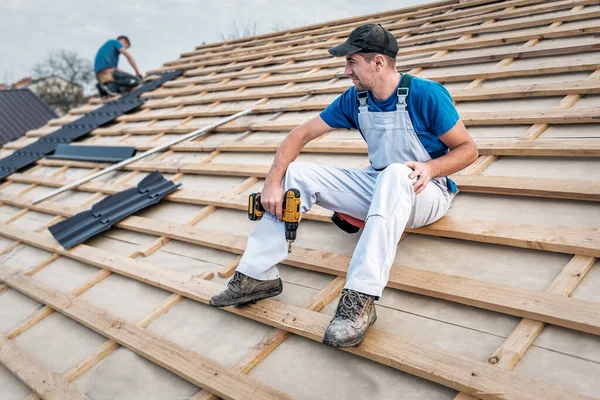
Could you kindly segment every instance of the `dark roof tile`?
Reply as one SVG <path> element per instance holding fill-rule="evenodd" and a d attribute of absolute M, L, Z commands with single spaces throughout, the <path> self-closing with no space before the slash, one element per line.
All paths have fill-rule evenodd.
<path fill-rule="evenodd" d="M 0 145 L 13 141 L 24 135 L 27 131 L 39 128 L 45 125 L 51 119 L 59 116 L 34 93 L 28 89 L 9 89 L 7 90 L 0 90 Z"/>

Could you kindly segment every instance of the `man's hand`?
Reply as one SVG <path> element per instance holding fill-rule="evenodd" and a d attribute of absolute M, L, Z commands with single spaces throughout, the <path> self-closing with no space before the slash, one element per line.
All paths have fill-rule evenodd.
<path fill-rule="evenodd" d="M 261 194 L 261 202 L 265 210 L 269 213 L 277 217 L 281 222 L 282 218 L 282 206 L 284 195 L 283 189 L 280 184 L 275 184 L 273 185 L 265 186 Z"/>
<path fill-rule="evenodd" d="M 418 179 L 413 184 L 413 188 L 416 195 L 422 192 L 433 177 L 432 169 L 430 165 L 426 162 L 407 161 L 407 162 L 403 163 L 414 171 L 408 176 L 412 180 L 418 177 Z"/>
<path fill-rule="evenodd" d="M 137 77 L 141 80 L 139 81 L 143 81 L 144 79 L 144 75 L 142 73 L 138 72 L 137 73 Z"/>

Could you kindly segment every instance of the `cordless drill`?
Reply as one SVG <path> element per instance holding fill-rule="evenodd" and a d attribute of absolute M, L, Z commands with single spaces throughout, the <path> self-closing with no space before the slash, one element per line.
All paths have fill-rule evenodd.
<path fill-rule="evenodd" d="M 298 227 L 300 216 L 300 192 L 296 189 L 290 189 L 285 192 L 282 208 L 282 219 L 285 223 L 285 233 L 288 244 L 288 253 L 291 253 L 291 248 L 292 244 L 296 238 L 296 234 Z M 253 221 L 257 221 L 261 219 L 265 211 L 261 203 L 261 192 L 249 194 L 248 215 L 249 219 Z"/>

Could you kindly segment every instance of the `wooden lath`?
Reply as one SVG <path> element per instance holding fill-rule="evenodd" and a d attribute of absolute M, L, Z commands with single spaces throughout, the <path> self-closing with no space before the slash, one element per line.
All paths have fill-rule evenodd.
<path fill-rule="evenodd" d="M 0 334 L 0 364 L 17 377 L 32 390 L 43 398 L 50 400 L 84 400 L 89 398 L 81 393 L 73 386 L 66 382 L 33 357 L 19 349 L 13 342 L 8 340 L 4 335 Z"/>
<path fill-rule="evenodd" d="M 555 124 L 584 124 L 600 122 L 600 107 L 569 109 L 557 108 L 542 110 L 519 110 L 484 112 L 462 112 L 461 117 L 466 126 L 523 125 L 540 123 Z M 212 119 L 202 123 L 190 123 L 155 126 L 151 123 L 140 126 L 129 127 L 125 125 L 106 128 L 98 128 L 91 132 L 92 135 L 103 136 L 118 136 L 123 134 L 142 135 L 162 133 L 179 133 L 186 134 L 212 124 Z M 213 132 L 222 132 L 269 131 L 274 132 L 289 131 L 307 121 L 312 116 L 308 116 L 304 119 L 272 119 L 256 122 L 247 121 L 229 122 L 213 130 Z M 42 137 L 48 133 L 42 131 L 28 131 L 27 137 Z M 202 112 L 202 117 L 214 117 L 214 114 Z M 229 115 L 231 111 L 217 111 L 216 113 Z M 270 110 L 264 114 L 272 114 Z"/>
<path fill-rule="evenodd" d="M 574 307 L 569 295 L 593 265 L 599 244 L 598 233 L 588 228 L 521 226 L 484 221 L 465 221 L 446 218 L 431 227 L 431 231 L 410 231 L 461 239 L 577 254 L 550 286 L 546 294 L 529 291 L 519 292 L 503 286 L 441 274 L 428 275 L 407 267 L 394 266 L 389 286 L 436 298 L 445 298 L 454 301 L 525 318 L 501 347 L 490 358 L 491 368 L 511 369 L 531 345 L 544 326 L 544 321 L 563 326 L 578 326 L 580 330 L 598 329 L 593 304 L 583 301 L 584 318 L 581 314 L 569 315 Z M 442 82 L 457 82 L 476 79 L 468 88 L 450 90 L 456 101 L 473 101 L 554 96 L 567 96 L 560 104 L 563 109 L 542 110 L 548 114 L 536 117 L 531 115 L 540 113 L 514 113 L 510 111 L 480 115 L 473 118 L 467 113 L 466 117 L 469 124 L 534 124 L 520 140 L 508 139 L 478 139 L 482 158 L 469 172 L 478 174 L 500 156 L 557 157 L 597 157 L 600 151 L 596 139 L 534 140 L 548 127 L 548 123 L 597 123 L 597 110 L 578 111 L 569 108 L 583 95 L 599 93 L 598 82 L 592 80 L 498 87 L 478 87 L 484 79 L 528 76 L 579 71 L 595 71 L 599 61 L 592 56 L 572 56 L 527 66 L 509 66 L 514 55 L 507 54 L 495 68 L 476 66 L 480 61 L 474 61 L 471 70 L 450 74 L 429 69 L 425 72 L 427 76 Z M 197 98 L 179 100 L 171 94 L 164 98 L 170 90 L 160 89 L 151 95 L 157 98 L 145 107 L 146 115 L 138 113 L 123 119 L 129 121 L 152 121 L 147 126 L 130 130 L 124 123 L 112 130 L 108 129 L 93 137 L 93 141 L 102 140 L 102 135 L 124 135 L 117 138 L 120 143 L 134 142 L 137 134 L 155 133 L 151 140 L 137 143 L 138 150 L 146 148 L 169 132 L 185 132 L 185 123 L 172 128 L 153 126 L 161 117 L 151 114 L 153 108 L 178 107 L 172 110 L 164 110 L 170 119 L 187 104 L 212 104 L 217 106 L 204 113 L 180 113 L 177 118 L 185 118 L 223 115 L 218 102 L 265 99 L 266 94 L 244 94 L 245 88 L 287 86 L 267 97 L 288 97 L 321 94 L 338 94 L 346 88 L 343 81 L 325 84 L 326 79 L 341 77 L 341 73 L 317 69 L 329 67 L 308 57 L 318 57 L 319 51 L 298 58 L 299 62 L 269 67 L 260 71 L 261 79 L 241 82 L 239 87 L 234 86 L 236 78 L 256 74 L 261 65 L 252 66 L 253 60 L 239 61 L 230 66 L 201 67 L 196 70 L 188 70 L 185 79 L 169 84 L 179 91 L 182 85 L 201 84 L 184 88 L 198 94 Z M 516 41 L 518 36 L 531 39 L 523 50 L 535 47 L 540 38 L 561 37 L 577 33 L 574 28 L 560 27 L 561 22 L 597 18 L 598 9 L 573 9 L 568 13 L 535 15 L 532 25 L 511 20 L 509 14 L 514 17 L 524 15 L 530 10 L 530 15 L 598 2 L 541 2 L 529 8 L 524 1 L 491 4 L 489 14 L 469 15 L 473 2 L 445 2 L 446 10 L 469 8 L 465 14 L 451 12 L 437 16 L 439 23 L 434 21 L 423 27 L 415 26 L 414 20 L 398 20 L 398 32 L 402 32 L 402 24 L 412 24 L 404 38 L 411 47 L 404 51 L 432 51 L 441 47 L 441 43 L 428 44 L 423 41 L 449 39 L 461 36 L 466 46 L 459 47 L 459 41 L 449 42 L 449 48 L 460 48 L 495 45 L 494 38 L 479 39 L 467 36 L 479 33 L 505 30 L 554 23 L 542 30 L 546 36 L 536 37 L 513 33 L 496 35 Z M 478 192 L 598 201 L 600 193 L 597 181 L 573 181 L 565 179 L 541 179 L 474 175 L 455 177 L 463 192 Z M 174 151 L 209 151 L 213 156 L 219 152 L 274 152 L 279 141 L 238 141 L 216 145 L 195 142 L 174 146 L 164 158 L 155 162 L 138 164 L 132 167 L 130 176 L 158 167 L 165 172 L 177 173 L 173 179 L 181 179 L 185 173 L 230 176 L 263 176 L 266 172 L 262 166 L 185 163 L 167 161 Z M 273 57 L 283 56 L 288 53 L 282 49 L 294 43 L 300 44 L 294 50 L 324 49 L 342 40 L 353 25 L 361 24 L 365 19 L 356 18 L 353 22 L 320 29 L 322 33 L 311 38 L 314 42 L 306 44 L 304 35 L 314 33 L 306 29 L 282 37 L 279 42 L 275 36 L 240 41 L 232 44 L 206 47 L 206 60 L 230 62 L 246 52 L 252 52 L 252 57 L 268 54 Z M 180 224 L 167 225 L 154 220 L 133 218 L 123 221 L 122 227 L 134 231 L 159 235 L 156 241 L 148 245 L 140 254 L 152 253 L 165 242 L 172 239 L 223 249 L 239 255 L 243 250 L 245 238 L 234 238 Z M 338 277 L 332 284 L 331 292 L 322 294 L 330 300 L 342 284 L 348 259 L 336 254 L 297 248 L 289 263 L 298 267 L 325 272 Z M 219 194 L 182 189 L 165 200 L 209 206 L 191 218 L 196 220 L 220 207 L 245 210 L 245 197 L 235 194 Z M 257 131 L 262 124 L 276 131 L 277 124 L 284 129 L 289 129 L 302 121 L 287 121 L 285 112 L 318 110 L 328 104 L 308 98 L 296 103 L 277 107 L 261 106 L 258 111 L 283 113 L 278 120 L 233 126 L 234 131 Z M 0 200 L 25 209 L 11 217 L 8 222 L 16 220 L 33 209 L 22 196 L 39 186 L 54 186 L 66 181 L 57 174 L 53 177 L 35 176 L 20 174 L 12 175 L 12 182 L 32 183 L 16 197 L 0 195 Z M 504 390 L 502 386 L 487 385 L 484 393 L 469 380 L 440 382 L 464 391 L 456 399 L 467 399 L 471 395 L 483 398 L 520 398 L 530 395 L 530 386 L 522 392 L 498 393 L 490 390 Z M 292 331 L 298 327 L 294 326 L 286 330 L 278 330 L 269 335 L 232 368 L 243 372 L 265 356 Z M 325 140 L 311 143 L 305 151 L 329 154 L 365 154 L 365 145 L 356 140 Z M 413 352 L 398 365 L 394 356 L 405 353 L 401 352 L 381 361 L 379 353 L 368 353 L 367 357 L 383 363 L 396 363 L 395 367 L 435 381 L 448 379 L 448 372 L 443 370 L 440 378 L 432 378 L 439 370 L 422 371 L 423 364 L 413 369 Z M 111 193 L 126 187 L 125 183 L 120 184 L 94 182 L 79 189 L 99 193 Z M 35 209 L 46 213 L 68 216 L 78 208 L 65 208 L 59 204 L 48 202 Z M 59 166 L 62 171 L 75 167 L 98 168 L 98 163 L 66 163 L 59 161 L 44 160 L 38 165 Z M 177 293 L 144 320 L 155 317 L 183 298 Z M 318 209 L 306 215 L 307 219 L 328 221 L 331 214 Z M 390 344 L 376 336 L 374 341 L 366 340 L 367 353 L 374 347 Z M 116 342 L 109 341 L 94 357 L 93 362 L 116 346 Z M 307 91 L 294 89 L 295 82 L 310 82 L 315 83 Z M 215 398 L 213 394 L 202 391 L 193 400 Z M 286 79 L 276 77 L 277 71 L 298 73 Z M 382 13 L 380 21 L 392 21 L 400 17 Z M 317 71 L 310 76 L 297 78 L 303 69 Z M 555 396 L 560 399 L 563 393 L 535 393 L 539 396 Z M 272 310 L 259 308 L 255 319 L 268 324 L 275 323 L 260 320 L 259 313 Z M 453 54 L 437 53 L 440 59 L 452 60 Z M 225 277 L 236 264 L 222 266 Z M 280 59 L 270 59 L 269 63 L 290 61 L 288 56 Z M 502 9 L 510 4 L 522 4 L 519 9 Z M 81 260 L 87 263 L 94 258 L 82 253 Z M 222 87 L 237 92 L 232 94 L 223 92 Z M 226 70 L 230 71 L 210 76 L 204 75 Z M 423 16 L 431 12 L 432 8 L 423 9 Z M 41 262 L 28 275 L 43 267 Z M 436 363 L 436 368 L 443 368 L 444 363 Z M 581 24 L 596 29 L 593 25 L 586 22 Z M 515 115 L 518 120 L 505 121 Z M 142 275 L 132 278 L 144 281 Z M 369 335 L 379 335 L 374 329 Z M 479 24 L 476 19 L 490 23 Z M 0 284 L 0 291 L 8 287 Z M 470 367 L 459 371 L 470 372 Z M 441 29 L 455 26 L 459 29 Z M 305 58 L 307 64 L 299 65 Z M 429 349 L 418 347 L 421 352 Z M 9 146 L 17 150 L 19 145 Z M 194 51 L 187 55 L 194 57 Z M 442 289 L 433 286 L 438 283 Z M 57 252 L 51 257 L 59 257 Z"/>
<path fill-rule="evenodd" d="M 514 43 L 522 43 L 534 39 L 547 39 L 596 34 L 600 29 L 594 21 L 571 27 L 566 27 L 558 29 L 542 28 L 532 32 L 506 32 L 479 38 L 468 39 L 461 41 L 422 44 L 416 43 L 412 46 L 400 47 L 398 54 L 400 61 L 402 67 L 402 56 L 445 50 L 458 50 L 480 48 L 502 45 Z M 344 41 L 339 40 L 334 43 L 326 42 L 320 45 L 309 45 L 314 51 L 310 52 L 310 59 L 328 58 L 327 49 Z M 164 87 L 178 87 L 193 83 L 200 83 L 213 82 L 221 77 L 219 74 L 201 79 L 189 79 L 185 78 L 168 83 Z M 249 63 L 248 66 L 265 65 L 261 59 L 268 56 L 272 57 L 283 56 L 290 57 L 288 48 L 287 50 L 274 51 L 254 56 L 246 56 L 237 61 L 251 60 L 255 58 L 262 64 Z M 233 72 L 222 77 L 238 78 L 253 75 L 257 73 L 250 70 L 246 72 Z M 600 17 L 600 11 L 596 11 L 577 14 L 580 18 Z M 308 56 L 298 55 L 299 56 L 290 55 L 295 60 L 306 60 Z M 418 39 L 425 43 L 429 43 L 428 38 Z M 197 76 L 190 72 L 187 76 Z M 473 32 L 466 32 L 466 34 L 473 34 Z"/>
<path fill-rule="evenodd" d="M 587 138 L 561 139 L 545 139 L 533 141 L 514 139 L 478 139 L 476 141 L 480 155 L 517 156 L 544 157 L 600 157 L 600 143 L 597 139 Z M 201 142 L 184 142 L 173 146 L 169 149 L 176 152 L 210 152 L 214 151 L 227 152 L 253 152 L 266 153 L 275 152 L 281 143 L 279 139 L 264 140 L 226 141 L 220 144 L 208 144 Z M 327 139 L 326 136 L 323 140 L 310 142 L 302 149 L 302 153 L 353 154 L 367 154 L 366 143 L 360 140 Z M 131 143 L 137 150 L 144 151 L 156 147 L 152 142 L 142 143 Z M 5 148 L 14 150 L 22 148 L 24 144 L 13 142 L 4 146 Z M 127 146 L 127 141 L 122 144 Z M 18 173 L 12 176 L 20 176 Z"/>
<path fill-rule="evenodd" d="M 526 13 L 532 14 L 571 8 L 578 5 L 593 4 L 592 0 L 544 2 L 540 6 L 541 0 L 528 1 L 518 0 L 509 1 L 447 14 L 441 13 L 436 15 L 399 21 L 394 23 L 386 23 L 386 21 L 377 21 L 384 24 L 388 30 L 393 31 L 397 35 L 422 33 L 438 29 L 444 29 L 474 23 L 480 23 L 490 19 L 500 19 L 520 16 Z M 187 57 L 168 63 L 162 68 L 152 71 L 162 71 L 176 67 L 191 68 L 204 67 L 199 73 L 214 72 L 206 67 L 219 65 L 223 66 L 233 61 L 238 62 L 250 61 L 274 54 L 267 52 L 234 57 L 227 57 L 219 59 L 211 59 L 199 58 L 204 61 L 189 62 Z M 359 23 L 340 31 L 331 32 L 329 27 L 326 34 L 319 36 L 326 40 L 342 35 L 347 36 L 351 30 L 360 24 Z M 509 6 L 531 5 L 525 9 L 506 9 Z M 318 52 L 315 56 L 308 56 L 313 58 L 318 56 Z M 426 27 L 422 25 L 429 23 Z"/>
<path fill-rule="evenodd" d="M 192 55 L 173 61 L 165 63 L 164 66 L 185 67 L 191 62 L 195 65 L 211 65 L 209 64 L 200 64 L 209 60 L 222 63 L 226 60 L 240 62 L 258 59 L 264 57 L 275 56 L 284 54 L 288 54 L 292 51 L 296 52 L 300 50 L 313 50 L 321 48 L 327 48 L 342 42 L 356 25 L 351 28 L 339 30 L 332 34 L 329 28 L 327 33 L 311 40 L 321 40 L 314 43 L 298 45 L 294 45 L 288 42 L 282 43 L 279 48 L 274 50 L 261 48 L 256 52 L 246 49 L 235 51 L 229 51 L 225 54 L 216 54 L 208 55 L 204 54 L 196 56 Z M 398 23 L 398 17 L 387 17 L 383 19 L 379 19 L 375 22 L 385 25 L 386 28 L 399 37 L 402 35 L 411 33 L 410 29 L 397 29 L 408 24 L 414 27 L 429 22 L 430 29 L 435 30 L 436 28 L 435 23 L 430 23 L 437 18 L 434 16 L 428 16 L 421 18 L 413 18 L 409 21 L 410 14 L 403 14 L 401 19 Z M 463 15 L 479 12 L 478 18 L 486 17 L 488 20 L 494 17 L 484 13 L 473 7 L 472 9 L 458 13 L 444 14 L 444 20 L 459 18 Z M 507 7 L 511 4 L 534 4 L 539 1 L 530 1 L 526 2 L 518 0 L 501 5 L 497 3 L 486 8 L 492 7 L 495 9 Z M 401 48 L 399 54 L 410 54 L 405 52 L 407 45 L 416 42 L 402 40 L 398 43 Z M 556 7 L 560 8 L 561 4 L 559 2 Z M 430 40 L 424 37 L 423 42 Z M 302 43 L 306 43 L 306 39 L 303 39 Z M 420 36 L 417 40 L 421 41 Z"/>
<path fill-rule="evenodd" d="M 570 44 L 557 44 L 543 48 L 536 48 L 496 49 L 489 51 L 482 51 L 467 55 L 449 56 L 432 59 L 424 58 L 397 61 L 397 70 L 404 71 L 414 68 L 431 68 L 468 65 L 496 61 L 506 58 L 533 58 L 557 55 L 579 54 L 598 51 L 600 47 L 600 42 L 595 41 L 576 45 Z M 268 86 L 292 81 L 297 82 L 309 82 L 317 80 L 322 80 L 337 76 L 342 72 L 326 72 L 310 76 L 298 76 L 290 79 L 289 76 L 279 77 L 275 75 L 266 79 L 238 80 L 228 84 L 222 85 L 207 83 L 187 88 L 162 88 L 151 92 L 145 93 L 142 97 L 148 98 L 163 97 L 170 95 L 182 96 L 200 93 L 204 91 L 213 91 L 234 90 L 243 87 L 253 87 Z M 346 60 L 338 58 L 325 58 L 320 61 L 307 63 L 297 63 L 270 68 L 260 73 L 281 74 L 309 70 L 315 68 L 327 69 L 331 68 L 342 69 Z M 266 65 L 271 64 L 271 60 L 259 61 Z M 282 57 L 282 61 L 289 62 L 289 57 Z"/>
<path fill-rule="evenodd" d="M 449 91 L 454 100 L 458 102 L 465 101 L 475 101 L 499 99 L 512 99 L 557 96 L 561 96 L 569 94 L 599 94 L 600 90 L 598 81 L 582 80 L 566 82 L 481 88 L 451 89 Z M 218 101 L 223 102 L 257 100 L 262 99 L 265 95 L 261 93 L 246 93 L 242 92 L 233 94 L 216 92 L 212 94 L 200 95 L 192 99 L 186 98 L 179 99 L 173 98 L 163 101 L 157 100 L 144 104 L 141 108 L 150 109 L 173 108 L 183 105 L 192 105 L 209 104 Z M 350 86 L 345 81 L 340 84 L 332 84 L 326 85 L 327 81 L 314 82 L 314 86 L 304 89 L 281 89 L 269 94 L 270 98 L 302 97 L 307 95 L 328 94 L 340 94 Z M 284 111 L 303 104 L 306 110 L 317 109 L 323 109 L 329 104 L 321 101 L 306 100 L 301 102 L 295 102 L 275 109 Z M 71 111 L 72 114 L 79 115 L 92 111 L 94 107 L 84 106 Z M 146 119 L 143 115 L 133 114 L 140 120 Z M 593 71 L 593 65 L 586 67 Z"/>
<path fill-rule="evenodd" d="M 370 328 L 364 342 L 358 347 L 344 350 L 461 391 L 479 396 L 482 392 L 489 394 L 489 399 L 592 399 L 586 396 L 565 391 L 550 384 L 491 367 L 486 364 Z M 154 349 L 165 340 L 105 312 L 102 319 L 94 318 L 94 307 L 80 300 L 46 288 L 40 284 L 7 267 L 0 267 L 0 280 L 23 293 L 51 306 L 62 313 L 115 340 L 146 357 L 154 357 Z M 80 245 L 69 251 L 65 251 L 64 255 L 161 288 L 204 303 L 213 295 L 221 291 L 223 286 L 206 281 L 190 279 L 183 274 L 150 264 L 133 263 L 130 259 L 84 245 Z M 329 316 L 266 298 L 259 303 L 241 308 L 226 308 L 226 310 L 320 342 L 329 321 Z M 188 367 L 185 379 L 190 379 L 192 371 L 203 381 L 215 386 L 223 379 L 223 375 L 232 372 L 221 366 L 209 365 L 206 372 L 197 368 L 205 359 L 192 366 L 187 359 L 177 364 L 165 361 L 163 366 L 181 371 L 182 366 Z M 245 383 L 241 388 L 247 388 L 248 380 L 237 377 L 238 381 L 229 381 L 229 385 Z M 162 346 L 172 348 L 178 346 L 172 342 Z M 146 336 L 153 336 L 156 341 L 147 341 Z M 168 358 L 179 354 L 167 353 Z M 228 392 L 239 387 L 228 387 Z M 219 373 L 211 379 L 213 372 Z"/>
<path fill-rule="evenodd" d="M 469 176 L 457 174 L 450 177 L 458 184 L 461 191 L 468 192 L 547 198 L 568 199 L 588 201 L 600 201 L 600 184 L 594 180 L 574 179 L 540 178 L 511 176 Z M 145 163 L 139 162 L 126 167 L 127 170 L 152 172 L 156 170 L 167 173 L 181 173 L 223 176 L 250 176 L 258 178 L 265 178 L 270 166 L 262 165 L 207 163 L 153 162 Z M 46 178 L 26 175 L 17 173 L 10 177 L 10 181 L 54 187 L 62 187 L 73 181 L 59 178 Z M 79 187 L 80 190 L 113 193 L 117 190 L 116 186 L 98 183 L 87 183 Z M 199 196 L 198 201 L 200 205 L 205 196 L 201 196 L 199 192 L 189 190 L 184 188 L 166 197 L 166 200 L 183 198 L 192 199 L 194 195 Z M 239 207 L 246 207 L 245 200 L 238 203 Z M 48 165 L 61 165 L 53 160 L 52 164 L 42 163 Z M 311 212 L 305 214 L 310 218 Z M 86 164 L 78 164 L 83 168 Z M 122 191 L 125 187 L 118 187 Z"/>
<path fill-rule="evenodd" d="M 198 386 L 205 387 L 224 398 L 231 399 L 283 399 L 289 397 L 255 380 L 228 367 L 221 365 L 186 348 L 150 332 L 73 296 L 44 286 L 6 266 L 0 266 L 0 279 L 10 286 L 58 311 L 102 335 L 116 342 Z M 190 277 L 189 283 L 196 282 Z"/>
<path fill-rule="evenodd" d="M 391 269 L 388 287 L 508 314 L 537 320 L 593 334 L 600 335 L 600 315 L 594 303 L 568 298 L 555 297 L 544 293 L 485 282 L 394 264 Z M 140 217 L 132 216 L 118 223 L 117 227 L 147 234 L 164 236 L 171 239 L 213 248 L 238 254 L 243 253 L 246 245 L 246 238 L 241 236 Z M 338 254 L 303 248 L 295 246 L 294 250 L 284 264 L 339 276 L 345 276 L 351 257 Z M 69 257 L 77 253 L 78 247 L 67 251 L 49 237 L 0 224 L 0 235 L 21 241 L 26 244 Z M 73 208 L 54 206 L 31 207 L 37 210 L 55 213 L 66 216 L 74 214 Z M 484 225 L 481 229 L 486 229 L 484 221 L 475 221 L 480 225 Z M 580 253 L 580 249 L 572 248 L 571 253 Z M 89 262 L 84 259 L 74 257 L 80 261 Z"/>

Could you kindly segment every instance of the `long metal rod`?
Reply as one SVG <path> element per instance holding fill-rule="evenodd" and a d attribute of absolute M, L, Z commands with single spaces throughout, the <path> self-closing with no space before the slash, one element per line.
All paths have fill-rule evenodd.
<path fill-rule="evenodd" d="M 57 189 L 38 198 L 33 201 L 33 204 L 35 204 L 63 192 L 74 188 L 82 184 L 134 162 L 160 151 L 168 148 L 173 145 L 186 140 L 206 135 L 215 128 L 226 123 L 245 115 L 252 113 L 252 109 L 247 109 L 228 117 L 220 120 L 208 126 L 204 127 L 178 138 L 121 162 L 110 166 L 100 171 Z"/>

